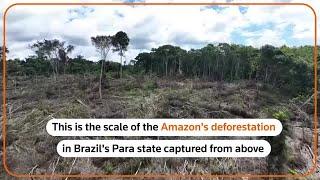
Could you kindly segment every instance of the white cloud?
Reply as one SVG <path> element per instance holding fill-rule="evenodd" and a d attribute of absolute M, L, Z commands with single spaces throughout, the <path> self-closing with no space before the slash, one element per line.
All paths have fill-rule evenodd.
<path fill-rule="evenodd" d="M 254 38 L 248 38 L 246 42 L 249 45 L 256 47 L 260 47 L 264 45 L 269 44 L 275 46 L 281 46 L 285 44 L 285 39 L 284 41 L 281 37 L 281 34 L 278 32 L 274 31 L 267 29 L 269 30 L 264 30 L 264 31 L 260 33 L 262 34 L 261 36 L 257 38 L 253 37 Z"/>
<path fill-rule="evenodd" d="M 131 43 L 126 58 L 131 59 L 135 57 L 138 52 L 149 50 L 153 47 L 169 43 L 182 46 L 187 49 L 202 46 L 210 42 L 231 42 L 239 41 L 243 38 L 242 43 L 258 47 L 264 44 L 271 44 L 279 46 L 287 43 L 286 39 L 291 38 L 295 38 L 307 44 L 312 44 L 313 32 L 313 19 L 311 11 L 303 6 L 278 6 L 274 7 L 260 6 L 248 6 L 246 13 L 242 14 L 239 10 L 238 6 L 229 6 L 218 11 L 212 9 L 199 6 L 122 6 L 90 6 L 90 8 L 83 8 L 75 6 L 69 7 L 49 7 L 45 6 L 39 7 L 23 7 L 16 6 L 8 13 L 7 36 L 7 46 L 11 50 L 9 58 L 24 57 L 31 52 L 27 46 L 37 40 L 53 38 L 63 39 L 72 44 L 77 46 L 73 55 L 81 54 L 88 58 L 94 59 L 98 58 L 94 49 L 91 45 L 90 37 L 101 34 L 112 35 L 121 30 L 125 31 L 131 39 Z M 0 1 L 0 7 L 4 7 L 14 2 L 19 2 L 16 0 Z M 314 1 L 318 0 L 307 1 L 319 10 L 319 5 Z M 111 54 L 110 57 L 118 62 L 119 57 L 115 54 Z M 233 33 L 237 33 L 242 36 L 235 40 L 232 36 Z M 288 30 L 289 26 L 291 33 L 290 37 L 284 37 Z M 33 0 L 32 2 L 43 2 L 40 0 Z M 147 2 L 156 2 L 156 0 L 147 0 Z M 272 27 L 264 26 L 268 24 L 272 23 Z M 252 29 L 252 26 L 258 26 L 258 29 Z M 186 0 L 182 0 L 179 2 L 187 2 Z M 74 3 L 79 1 L 73 0 Z"/>

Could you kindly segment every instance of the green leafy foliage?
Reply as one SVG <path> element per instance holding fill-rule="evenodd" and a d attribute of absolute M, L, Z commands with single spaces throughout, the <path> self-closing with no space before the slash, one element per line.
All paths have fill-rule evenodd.
<path fill-rule="evenodd" d="M 277 136 L 273 137 L 268 137 L 267 139 L 272 147 L 267 159 L 269 172 L 283 172 L 286 167 L 285 166 L 288 162 L 290 157 L 289 156 L 289 149 L 287 144 L 286 143 L 286 138 L 289 134 L 288 123 L 290 116 L 289 111 L 284 108 L 280 108 L 280 110 L 276 110 L 272 115 L 274 119 L 275 118 L 279 120 L 282 124 L 283 128 L 281 133 Z"/>
<path fill-rule="evenodd" d="M 290 116 L 288 111 L 286 110 L 280 110 L 275 112 L 274 111 L 273 116 L 276 120 L 277 119 L 282 122 L 285 121 L 287 121 L 289 119 L 289 115 Z"/>
<path fill-rule="evenodd" d="M 216 45 L 210 44 L 200 49 L 192 49 L 188 51 L 184 50 L 177 46 L 168 45 L 164 45 L 157 48 L 153 48 L 151 52 L 143 52 L 137 55 L 134 65 L 136 69 L 139 69 L 145 73 L 156 74 L 160 76 L 179 76 L 201 78 L 209 80 L 228 81 L 243 80 L 241 79 L 261 81 L 274 87 L 280 88 L 288 94 L 292 95 L 309 92 L 312 88 L 313 66 L 312 62 L 312 52 L 309 46 L 304 46 L 299 48 L 293 47 L 294 48 L 284 47 L 278 48 L 271 45 L 267 45 L 263 46 L 259 49 L 249 46 L 221 43 Z M 300 49 L 304 49 L 311 54 L 306 53 L 302 53 Z"/>
<path fill-rule="evenodd" d="M 125 75 L 135 74 L 140 75 L 148 74 L 152 75 L 170 77 L 198 78 L 216 81 L 228 81 L 249 80 L 260 81 L 272 88 L 277 88 L 289 95 L 296 96 L 311 93 L 313 84 L 313 46 L 290 47 L 284 46 L 279 48 L 271 45 L 262 46 L 260 49 L 249 46 L 223 43 L 215 44 L 209 44 L 202 48 L 196 49 L 185 50 L 178 46 L 168 45 L 164 45 L 156 48 L 152 48 L 150 52 L 142 52 L 137 55 L 135 59 L 130 61 L 126 64 L 117 63 L 110 59 L 105 63 L 108 52 L 113 47 L 114 51 L 118 52 L 122 59 L 129 43 L 129 39 L 125 32 L 120 31 L 115 36 L 100 36 L 92 37 L 92 43 L 96 48 L 102 60 L 98 62 L 88 60 L 81 56 L 70 58 L 65 55 L 69 53 L 73 50 L 73 46 L 65 46 L 65 41 L 51 40 L 46 40 L 35 43 L 32 47 L 36 51 L 36 56 L 31 56 L 23 60 L 8 60 L 7 65 L 8 73 L 14 75 L 43 75 L 48 76 L 53 73 L 84 74 L 102 74 L 114 72 L 122 72 L 123 69 Z M 53 55 L 55 51 L 59 52 L 57 58 Z"/>

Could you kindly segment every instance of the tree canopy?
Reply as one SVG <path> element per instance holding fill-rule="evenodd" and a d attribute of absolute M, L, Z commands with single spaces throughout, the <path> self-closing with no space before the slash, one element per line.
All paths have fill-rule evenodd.
<path fill-rule="evenodd" d="M 65 66 L 68 61 L 68 57 L 67 54 L 71 53 L 74 49 L 74 45 L 66 45 L 66 41 L 61 41 L 57 39 L 49 40 L 45 39 L 42 41 L 38 41 L 30 46 L 37 56 L 37 58 L 49 61 L 52 67 L 54 77 L 59 74 L 59 71 L 60 67 L 65 70 Z"/>
<path fill-rule="evenodd" d="M 285 46 L 277 47 L 270 45 L 265 45 L 260 48 L 249 46 L 225 43 L 209 44 L 201 48 L 186 50 L 178 46 L 168 44 L 153 48 L 148 52 L 140 52 L 130 63 L 126 65 L 121 62 L 130 40 L 125 32 L 121 31 L 112 36 L 102 35 L 91 38 L 92 43 L 99 53 L 101 61 L 95 62 L 88 60 L 81 56 L 69 59 L 68 55 L 75 47 L 57 39 L 38 41 L 31 46 L 36 55 L 30 56 L 22 61 L 20 60 L 8 60 L 8 73 L 30 75 L 50 75 L 50 72 L 57 74 L 62 72 L 74 74 L 81 73 L 98 74 L 100 70 L 101 81 L 104 81 L 102 77 L 105 73 L 106 69 L 111 72 L 120 72 L 122 77 L 122 68 L 129 73 L 133 74 L 138 73 L 147 75 L 151 74 L 159 76 L 170 77 L 199 78 L 211 81 L 225 81 L 250 80 L 259 81 L 274 87 L 283 89 L 293 94 L 311 92 L 313 83 L 313 46 L 289 47 Z M 116 63 L 109 59 L 108 64 L 104 67 L 104 63 L 110 50 L 118 52 L 121 58 L 120 63 Z"/>

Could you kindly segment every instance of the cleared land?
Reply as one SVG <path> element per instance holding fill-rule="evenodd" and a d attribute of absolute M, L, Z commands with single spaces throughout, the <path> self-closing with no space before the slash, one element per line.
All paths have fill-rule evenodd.
<path fill-rule="evenodd" d="M 50 137 L 45 130 L 46 123 L 53 117 L 58 118 L 271 118 L 282 112 L 287 116 L 288 133 L 284 136 L 287 149 L 284 173 L 289 173 L 293 174 L 306 172 L 312 165 L 312 125 L 313 109 L 312 100 L 307 101 L 308 97 L 301 97 L 290 100 L 283 91 L 251 81 L 240 81 L 232 83 L 213 81 L 205 81 L 198 79 L 167 79 L 148 76 L 127 76 L 121 79 L 115 79 L 108 77 L 108 82 L 104 83 L 103 98 L 99 98 L 98 85 L 99 81 L 97 77 L 85 75 L 60 75 L 56 81 L 47 77 L 8 77 L 7 94 L 7 116 L 8 120 L 7 131 L 7 141 L 8 163 L 11 170 L 18 173 L 32 173 L 36 174 L 49 173 L 56 173 L 77 174 L 89 172 L 93 173 L 116 174 L 142 174 L 155 173 L 166 174 L 170 173 L 189 174 L 222 174 L 245 173 L 253 174 L 268 173 L 268 158 L 61 158 L 56 152 L 56 146 L 59 141 L 68 138 Z M 114 139 L 114 137 L 83 137 L 83 139 Z M 5 177 L 3 168 L 1 170 L 1 180 Z M 223 137 L 211 137 L 207 139 L 222 139 Z M 156 139 L 162 139 L 171 137 L 159 137 Z M 319 173 L 309 179 L 315 179 Z"/>

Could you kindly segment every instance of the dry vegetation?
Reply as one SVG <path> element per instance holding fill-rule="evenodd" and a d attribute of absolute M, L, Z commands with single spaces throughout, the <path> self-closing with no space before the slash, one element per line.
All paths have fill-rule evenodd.
<path fill-rule="evenodd" d="M 307 97 L 302 97 L 290 99 L 278 90 L 258 83 L 247 81 L 241 81 L 234 83 L 214 82 L 204 81 L 197 79 L 160 79 L 156 77 L 144 76 L 130 76 L 120 79 L 109 78 L 108 82 L 103 85 L 103 98 L 99 100 L 99 79 L 93 76 L 77 75 L 60 75 L 57 81 L 46 77 L 8 77 L 7 94 L 7 116 L 8 120 L 7 131 L 7 146 L 8 158 L 7 163 L 12 171 L 19 173 L 44 174 L 57 173 L 71 174 L 92 173 L 115 174 L 145 174 L 154 173 L 167 174 L 171 173 L 188 174 L 232 174 L 237 173 L 262 174 L 267 172 L 266 158 L 61 158 L 56 152 L 56 144 L 63 138 L 53 137 L 47 134 L 45 128 L 47 121 L 53 117 L 58 118 L 197 118 L 269 118 L 280 109 L 286 109 L 290 114 L 289 135 L 285 137 L 288 148 L 288 161 L 285 173 L 293 174 L 306 172 L 308 168 L 312 166 L 312 119 L 312 100 L 304 103 Z M 113 139 L 116 137 L 82 137 L 86 139 Z M 15 179 L 11 177 L 6 177 L 3 169 L 1 169 L 0 179 Z M 313 176 L 308 179 L 315 179 L 319 176 L 319 172 Z M 166 137 L 158 137 L 159 140 Z M 209 137 L 213 139 L 217 137 Z"/>

